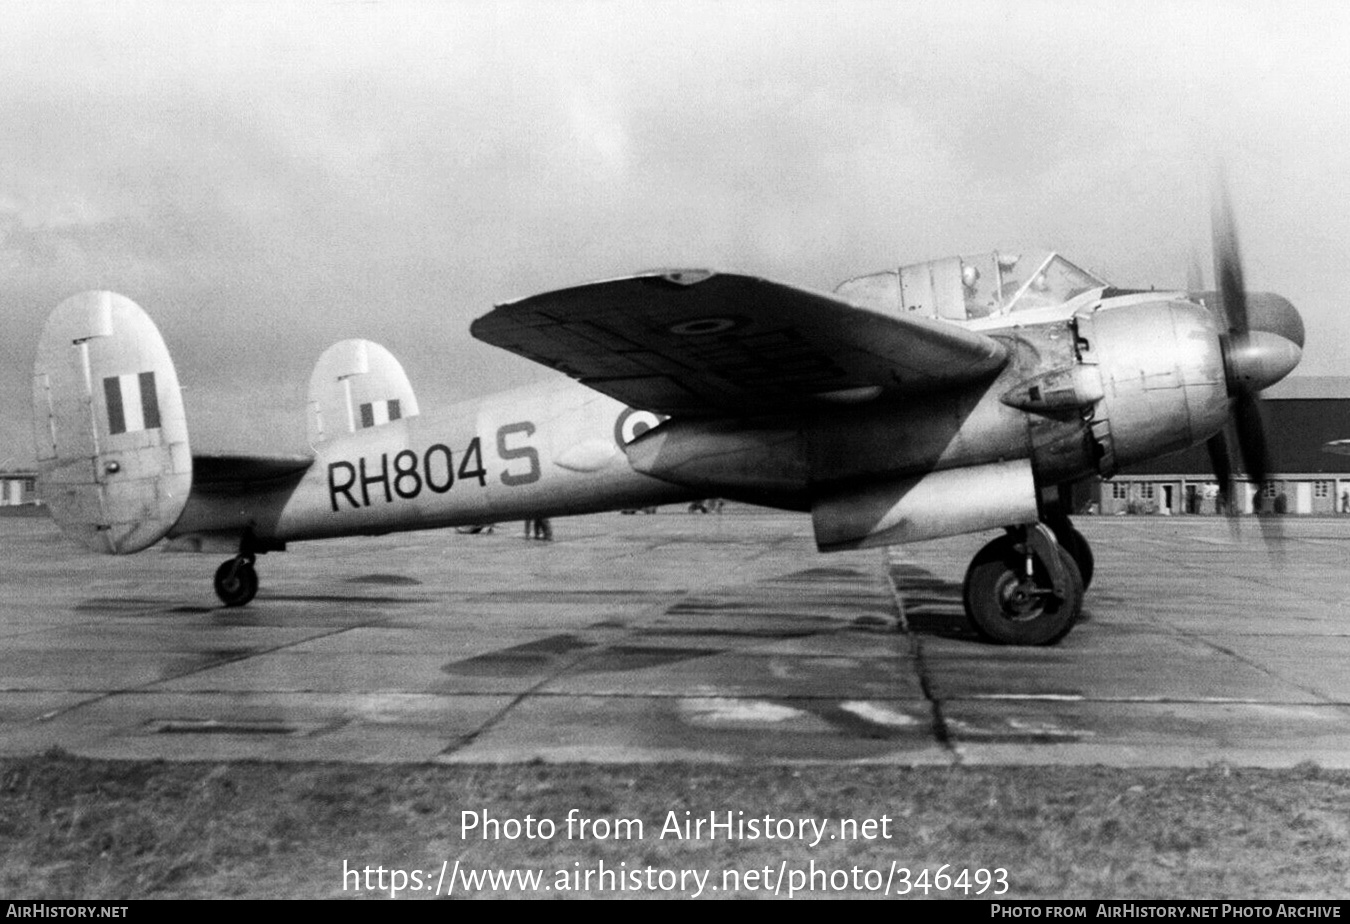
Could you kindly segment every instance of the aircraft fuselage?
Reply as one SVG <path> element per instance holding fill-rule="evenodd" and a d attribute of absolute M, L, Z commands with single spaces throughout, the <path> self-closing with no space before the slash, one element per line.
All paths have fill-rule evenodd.
<path fill-rule="evenodd" d="M 317 445 L 314 462 L 298 483 L 241 498 L 196 489 L 169 537 L 251 532 L 264 544 L 414 529 L 452 527 L 531 517 L 572 515 L 626 507 L 641 507 L 691 499 L 698 493 L 633 471 L 623 451 L 622 441 L 659 422 L 654 414 L 637 411 L 581 385 L 562 379 L 470 401 L 363 430 Z"/>

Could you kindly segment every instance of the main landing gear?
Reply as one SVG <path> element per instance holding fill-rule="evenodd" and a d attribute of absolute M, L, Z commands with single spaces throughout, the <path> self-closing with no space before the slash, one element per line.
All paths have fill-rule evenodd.
<path fill-rule="evenodd" d="M 1071 523 L 1066 516 L 1047 520 L 1046 524 L 1053 533 L 1060 546 L 1072 557 L 1080 572 L 1085 590 L 1091 585 L 1095 564 L 1093 554 L 1087 540 Z"/>
<path fill-rule="evenodd" d="M 1051 525 L 1042 523 L 1010 528 L 1006 534 L 988 543 L 973 559 L 965 577 L 963 596 L 966 612 L 977 633 L 993 642 L 1014 645 L 1050 645 L 1060 640 L 1070 631 L 1081 612 L 1083 594 L 1093 568 L 1092 553 L 1085 539 L 1064 519 Z"/>

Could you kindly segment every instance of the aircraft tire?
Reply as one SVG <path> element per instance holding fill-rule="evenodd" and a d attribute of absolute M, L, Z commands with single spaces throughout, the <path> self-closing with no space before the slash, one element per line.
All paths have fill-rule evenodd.
<path fill-rule="evenodd" d="M 1078 568 L 1082 581 L 1084 592 L 1090 585 L 1095 569 L 1095 559 L 1089 543 L 1081 533 L 1070 526 L 1069 545 L 1065 548 Z"/>
<path fill-rule="evenodd" d="M 246 605 L 255 597 L 259 586 L 258 575 L 252 563 L 247 561 L 236 564 L 236 559 L 229 559 L 217 569 L 214 580 L 214 588 L 219 599 L 228 607 L 238 607 Z"/>
<path fill-rule="evenodd" d="M 1069 633 L 1081 612 L 1083 581 L 1073 556 L 1057 546 L 1057 551 L 1069 575 L 1068 593 L 1061 599 L 1048 592 L 1051 585 L 1049 573 L 1038 559 L 1033 569 L 1033 586 L 1029 588 L 1021 578 L 1024 567 L 1024 548 L 1010 536 L 1002 536 L 985 545 L 970 563 L 964 583 L 963 598 L 967 615 L 975 631 L 986 639 L 1001 644 L 1025 646 L 1055 644 Z"/>

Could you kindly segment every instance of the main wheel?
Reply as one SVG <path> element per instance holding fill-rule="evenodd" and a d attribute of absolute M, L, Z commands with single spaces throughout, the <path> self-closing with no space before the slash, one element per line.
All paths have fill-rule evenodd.
<path fill-rule="evenodd" d="M 1008 645 L 1049 645 L 1059 641 L 1071 630 L 1081 611 L 1083 584 L 1077 565 L 1069 553 L 1058 547 L 1056 551 L 1068 577 L 1064 598 L 1056 596 L 1048 569 L 1042 561 L 1035 558 L 1030 579 L 1025 576 L 1025 545 L 1007 535 L 989 542 L 972 560 L 964 581 L 963 597 L 967 615 L 976 631 L 989 640 Z"/>
<path fill-rule="evenodd" d="M 240 561 L 233 558 L 225 562 L 217 569 L 214 580 L 214 587 L 218 597 L 228 607 L 237 607 L 246 605 L 255 597 L 260 582 L 251 560 Z"/>

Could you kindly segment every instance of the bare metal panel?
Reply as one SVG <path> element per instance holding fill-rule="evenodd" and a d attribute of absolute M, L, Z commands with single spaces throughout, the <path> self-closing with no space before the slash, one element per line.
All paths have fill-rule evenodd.
<path fill-rule="evenodd" d="M 1197 443 L 1220 428 L 1227 417 L 1229 404 L 1222 355 L 1212 314 L 1200 307 L 1182 302 L 1156 301 L 1094 312 L 1080 323 L 1084 362 L 1099 365 L 1105 395 L 1094 412 L 1096 421 L 1109 422 L 1109 427 L 1098 427 L 1108 439 L 1112 468 L 1102 470 L 1104 475 L 1114 474 L 1115 466 L 1124 466 Z"/>

